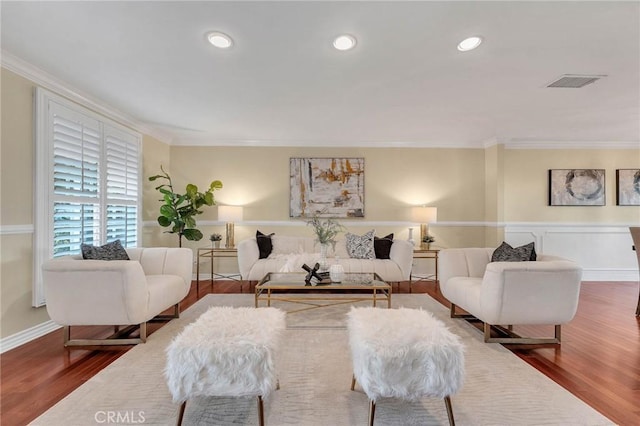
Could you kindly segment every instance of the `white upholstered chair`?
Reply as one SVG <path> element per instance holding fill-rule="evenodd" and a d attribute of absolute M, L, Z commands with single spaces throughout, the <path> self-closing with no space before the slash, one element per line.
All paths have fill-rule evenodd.
<path fill-rule="evenodd" d="M 179 303 L 188 294 L 191 285 L 193 252 L 187 248 L 134 248 L 126 250 L 130 260 L 84 260 L 79 256 L 68 256 L 47 261 L 42 267 L 48 314 L 52 320 L 64 327 L 64 346 L 119 345 L 144 343 L 147 337 L 146 322 L 156 318 L 168 319 L 177 317 L 180 311 Z M 116 327 L 115 334 L 106 339 L 70 339 L 70 327 L 81 325 L 112 325 Z M 137 328 L 141 329 L 139 338 L 121 338 Z M 159 318 L 159 314 L 173 306 L 173 315 Z M 129 326 L 121 330 L 122 325 Z"/>
<path fill-rule="evenodd" d="M 451 303 L 451 317 L 461 317 L 456 312 L 456 306 L 463 309 L 474 317 L 484 322 L 484 342 L 535 344 L 560 343 L 561 337 L 561 325 L 572 320 L 577 310 L 581 282 L 582 268 L 574 262 L 554 256 L 538 255 L 537 261 L 511 262 L 490 262 L 494 248 L 461 248 L 441 250 L 439 254 L 439 275 L 441 292 Z M 555 325 L 555 338 L 523 338 L 512 332 L 511 325 L 540 325 Z M 491 337 L 492 326 L 505 333 L 510 337 Z"/>

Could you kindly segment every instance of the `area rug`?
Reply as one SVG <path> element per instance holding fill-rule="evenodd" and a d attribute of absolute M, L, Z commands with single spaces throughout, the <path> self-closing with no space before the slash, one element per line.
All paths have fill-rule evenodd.
<path fill-rule="evenodd" d="M 393 294 L 392 306 L 426 309 L 443 321 L 453 333 L 459 335 L 465 345 L 466 361 L 466 378 L 462 390 L 451 399 L 457 425 L 612 425 L 611 421 L 498 344 L 487 344 L 482 341 L 482 334 L 464 321 L 450 319 L 446 308 L 427 295 Z M 280 389 L 265 400 L 265 420 L 267 425 L 363 425 L 367 423 L 368 400 L 360 388 L 350 391 L 351 371 L 345 317 L 351 305 L 344 304 L 288 314 L 284 345 L 280 355 Z M 164 381 L 165 349 L 173 337 L 187 324 L 193 321 L 211 306 L 254 306 L 252 294 L 208 295 L 149 337 L 147 343 L 136 346 L 35 420 L 32 424 L 46 426 L 68 425 L 115 424 L 175 425 L 179 407 L 173 403 Z M 184 425 L 257 425 L 257 406 L 255 398 L 198 398 L 188 402 Z M 412 403 L 389 399 L 378 401 L 375 425 L 447 425 L 448 421 L 444 401 L 426 398 L 418 402 Z M 299 309 L 301 305 L 285 302 L 274 302 L 273 306 L 289 311 Z M 357 306 L 368 306 L 367 302 L 357 302 Z"/>

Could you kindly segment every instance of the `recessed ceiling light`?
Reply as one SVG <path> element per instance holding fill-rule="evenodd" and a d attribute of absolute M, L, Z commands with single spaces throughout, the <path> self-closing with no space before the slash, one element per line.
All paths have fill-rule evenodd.
<path fill-rule="evenodd" d="M 219 48 L 224 49 L 230 48 L 233 44 L 232 38 L 223 33 L 219 32 L 211 32 L 207 34 L 207 40 L 214 46 Z"/>
<path fill-rule="evenodd" d="M 344 51 L 352 49 L 357 43 L 356 39 L 353 35 L 345 34 L 339 36 L 335 38 L 333 42 L 333 46 L 338 50 Z"/>
<path fill-rule="evenodd" d="M 482 38 L 478 36 L 474 36 L 466 39 L 462 41 L 458 44 L 457 49 L 460 51 L 467 51 L 472 50 L 478 47 L 482 42 Z"/>

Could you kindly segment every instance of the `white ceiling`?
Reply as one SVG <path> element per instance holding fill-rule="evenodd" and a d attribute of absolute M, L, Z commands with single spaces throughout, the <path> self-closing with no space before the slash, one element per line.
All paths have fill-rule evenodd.
<path fill-rule="evenodd" d="M 168 142 L 185 145 L 398 146 L 457 146 L 480 147 L 496 142 L 514 145 L 632 145 L 640 143 L 640 2 L 288 2 L 1 2 L 1 39 L 4 56 L 18 58 L 63 81 L 87 97 L 97 99 L 137 121 L 164 133 Z M 544 86 L 564 74 L 592 74 L 608 76 L 582 89 L 551 89 Z M 212 29 L 226 32 L 236 44 L 227 51 L 213 48 L 204 38 Z M 340 52 L 331 47 L 332 37 L 342 33 L 354 34 L 359 41 L 354 51 Z M 458 42 L 471 35 L 481 35 L 485 42 L 475 51 L 461 53 L 455 49 Z"/>

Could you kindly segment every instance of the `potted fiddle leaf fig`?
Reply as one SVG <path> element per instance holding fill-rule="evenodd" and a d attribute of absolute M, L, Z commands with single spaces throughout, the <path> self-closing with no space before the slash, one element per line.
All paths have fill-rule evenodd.
<path fill-rule="evenodd" d="M 161 179 L 167 182 L 160 185 L 155 188 L 163 195 L 162 204 L 160 208 L 160 216 L 156 219 L 161 227 L 171 227 L 171 230 L 164 232 L 178 234 L 179 247 L 182 247 L 182 238 L 192 241 L 200 241 L 203 237 L 203 233 L 196 228 L 196 223 L 195 216 L 204 212 L 200 209 L 204 206 L 211 206 L 215 204 L 214 191 L 223 187 L 222 181 L 216 180 L 212 181 L 205 192 L 201 192 L 196 185 L 187 183 L 184 194 L 175 192 L 170 175 L 161 167 L 162 173 L 154 176 L 149 177 L 149 181 L 153 181 Z"/>

